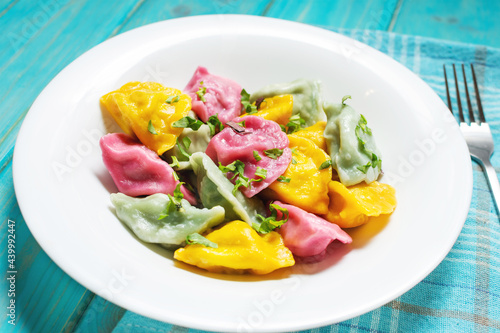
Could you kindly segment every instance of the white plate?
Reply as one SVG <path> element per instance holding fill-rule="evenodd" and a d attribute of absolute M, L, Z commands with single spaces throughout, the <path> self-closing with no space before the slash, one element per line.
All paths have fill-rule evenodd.
<path fill-rule="evenodd" d="M 365 45 L 335 33 L 301 24 L 267 18 L 243 16 L 199 16 L 161 22 L 130 31 L 104 42 L 82 55 L 59 74 L 38 97 L 25 119 L 16 144 L 14 159 L 14 182 L 19 205 L 31 231 L 44 250 L 63 270 L 85 287 L 124 308 L 155 319 L 194 328 L 218 331 L 283 331 L 307 329 L 345 320 L 379 307 L 409 290 L 433 270 L 451 249 L 463 225 L 471 199 L 472 177 L 470 157 L 457 125 L 438 96 L 421 80 L 397 62 Z M 344 94 L 352 95 L 351 105 L 366 116 L 383 154 L 384 181 L 396 186 L 399 205 L 390 219 L 379 219 L 350 232 L 354 240 L 353 245 L 340 247 L 323 262 L 280 271 L 263 278 L 243 276 L 223 276 L 205 273 L 174 262 L 169 251 L 139 242 L 114 215 L 108 194 L 117 190 L 102 162 L 97 140 L 114 125 L 99 107 L 99 97 L 131 80 L 154 81 L 182 89 L 198 65 L 206 66 L 212 73 L 234 79 L 250 92 L 264 85 L 289 81 L 299 78 L 319 79 L 324 82 L 326 100 L 339 102 Z"/>

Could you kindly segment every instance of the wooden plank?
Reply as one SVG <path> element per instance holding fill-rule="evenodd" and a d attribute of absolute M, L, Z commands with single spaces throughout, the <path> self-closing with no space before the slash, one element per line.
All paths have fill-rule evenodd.
<path fill-rule="evenodd" d="M 4 111 L 0 113 L 0 139 L 3 143 L 0 149 L 0 156 L 4 156 L 14 143 L 21 122 L 36 97 L 57 73 L 77 57 L 87 50 L 108 38 L 116 27 L 122 23 L 134 6 L 133 2 L 111 1 L 104 2 L 79 0 L 64 5 L 49 7 L 43 6 L 35 7 L 28 1 L 17 2 L 0 20 L 0 29 L 12 38 L 0 38 L 0 71 L 2 78 L 0 85 L 0 101 Z M 60 0 L 58 4 L 66 1 Z M 52 13 L 49 8 L 54 8 Z"/>
<path fill-rule="evenodd" d="M 187 1 L 179 0 L 166 2 L 161 0 L 149 0 L 145 2 L 142 2 L 136 13 L 127 21 L 121 26 L 117 27 L 116 33 L 120 33 L 148 24 L 164 20 L 189 16 L 200 15 L 223 14 L 237 14 L 260 15 L 265 12 L 270 2 L 269 0 L 248 1 L 238 0 L 219 0 L 209 1 L 197 0 Z"/>
<path fill-rule="evenodd" d="M 0 19 L 15 3 L 19 0 L 12 0 L 8 1 L 0 2 Z"/>
<path fill-rule="evenodd" d="M 498 13 L 500 13 L 500 1 L 480 0 L 475 1 L 465 0 L 446 0 L 442 1 L 424 0 L 403 0 L 399 13 L 396 18 L 393 31 L 399 33 L 445 39 L 462 42 L 487 45 L 487 46 L 500 47 L 500 20 L 498 20 Z"/>
<path fill-rule="evenodd" d="M 117 323 L 122 317 L 126 311 L 126 310 L 107 301 L 99 296 L 95 295 L 87 308 L 86 308 L 74 330 L 75 333 L 96 332 L 111 332 L 115 327 Z"/>
<path fill-rule="evenodd" d="M 307 1 L 293 0 L 291 1 L 282 0 L 275 1 L 266 13 L 267 16 L 306 23 L 315 25 L 342 28 L 372 29 L 379 30 L 387 30 L 397 6 L 397 0 L 388 1 L 380 0 L 359 0 L 355 2 L 350 0 L 328 1 Z"/>

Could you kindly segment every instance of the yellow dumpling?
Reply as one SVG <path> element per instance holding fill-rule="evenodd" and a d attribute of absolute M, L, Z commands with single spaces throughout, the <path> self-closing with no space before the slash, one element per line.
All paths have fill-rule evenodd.
<path fill-rule="evenodd" d="M 187 115 L 191 107 L 191 98 L 177 89 L 165 87 L 159 83 L 151 82 L 130 82 L 120 88 L 101 97 L 101 102 L 125 133 L 136 137 L 145 145 L 159 155 L 170 149 L 176 144 L 176 140 L 184 128 L 171 127 L 173 123 Z"/>
<path fill-rule="evenodd" d="M 292 114 L 293 108 L 293 95 L 281 95 L 264 99 L 260 105 L 257 113 L 253 114 L 253 115 L 262 117 L 267 120 L 271 120 L 281 125 L 286 126 Z"/>
<path fill-rule="evenodd" d="M 277 269 L 284 267 L 293 266 L 295 263 L 293 256 L 289 249 L 284 246 L 283 240 L 279 233 L 272 231 L 263 235 L 259 234 L 245 222 L 236 220 L 228 223 L 221 228 L 212 232 L 205 236 L 208 240 L 217 244 L 217 248 L 208 247 L 203 245 L 196 244 L 188 245 L 175 251 L 174 258 L 178 260 L 201 268 L 212 272 L 223 273 L 240 273 L 267 274 Z"/>
<path fill-rule="evenodd" d="M 330 156 L 310 140 L 291 133 L 288 137 L 290 142 L 289 146 L 292 150 L 292 161 L 280 179 L 270 184 L 264 195 L 270 199 L 276 199 L 293 205 L 315 214 L 327 214 L 329 202 L 328 189 L 328 184 L 331 180 L 332 176 L 332 166 L 323 163 L 330 161 Z"/>
<path fill-rule="evenodd" d="M 368 222 L 370 216 L 378 216 L 382 214 L 389 214 L 393 212 L 397 204 L 395 190 L 392 186 L 375 181 L 369 184 L 363 183 L 348 187 L 337 181 L 331 181 L 328 186 L 329 188 L 330 204 L 328 213 L 324 215 L 325 219 L 338 225 L 342 228 L 348 228 L 358 226 Z"/>
<path fill-rule="evenodd" d="M 326 125 L 326 121 L 319 121 L 313 125 L 293 133 L 294 135 L 308 139 L 312 141 L 320 148 L 326 151 L 327 149 L 326 141 L 323 135 Z"/>

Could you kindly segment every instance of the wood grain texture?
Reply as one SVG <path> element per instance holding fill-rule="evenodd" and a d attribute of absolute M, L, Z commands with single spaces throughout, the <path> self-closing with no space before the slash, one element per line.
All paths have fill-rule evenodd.
<path fill-rule="evenodd" d="M 91 293 L 72 279 L 53 263 L 31 235 L 19 211 L 12 183 L 12 155 L 16 137 L 22 122 L 31 105 L 42 90 L 62 69 L 87 50 L 113 36 L 143 25 L 163 20 L 195 15 L 218 14 L 239 14 L 260 15 L 327 27 L 385 30 L 408 34 L 420 35 L 495 46 L 500 46 L 500 24 L 496 18 L 500 12 L 500 2 L 486 1 L 461 1 L 371 0 L 305 1 L 265 0 L 253 1 L 235 0 L 193 1 L 133 0 L 120 1 L 50 0 L 41 1 L 14 0 L 0 2 L 0 31 L 4 32 L 0 40 L 0 143 L 0 182 L 1 268 L 7 272 L 6 234 L 8 218 L 16 222 L 17 276 L 16 284 L 17 326 L 10 326 L 5 320 L 0 322 L 0 332 L 34 331 L 51 332 L 67 331 L 90 332 L 109 332 L 121 318 L 125 310 Z M 2 296 L 7 294 L 8 282 L 3 278 L 0 284 Z M 0 306 L 6 307 L 8 299 L 0 296 Z"/>
<path fill-rule="evenodd" d="M 333 1 L 307 1 L 293 0 L 291 1 L 275 1 L 265 14 L 267 16 L 285 19 L 315 25 L 342 28 L 373 29 L 378 30 L 387 30 L 392 19 L 395 10 L 397 6 L 397 0 L 392 0 L 388 1 L 380 0 L 354 1 L 347 0 Z"/>
<path fill-rule="evenodd" d="M 393 31 L 400 33 L 423 36 L 476 44 L 482 44 L 495 47 L 500 47 L 500 20 L 498 20 L 498 14 L 500 11 L 500 1 L 479 0 L 475 1 L 467 0 L 446 0 L 442 1 L 424 0 L 403 0 L 394 27 Z"/>

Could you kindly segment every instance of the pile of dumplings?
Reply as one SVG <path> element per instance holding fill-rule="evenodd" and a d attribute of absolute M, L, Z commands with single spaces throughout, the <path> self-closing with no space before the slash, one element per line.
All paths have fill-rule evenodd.
<path fill-rule="evenodd" d="M 107 134 L 100 139 L 103 161 L 118 189 L 110 198 L 117 216 L 141 241 L 159 244 L 174 250 L 174 259 L 212 272 L 232 274 L 238 273 L 267 274 L 280 268 L 293 266 L 298 258 L 321 260 L 332 242 L 351 243 L 352 239 L 344 229 L 357 227 L 368 222 L 370 217 L 393 213 L 396 206 L 395 190 L 389 185 L 378 182 L 382 168 L 381 154 L 365 117 L 348 105 L 349 95 L 336 104 L 323 101 L 320 82 L 301 79 L 288 83 L 270 85 L 250 94 L 233 80 L 212 74 L 204 67 L 198 67 L 183 91 L 154 82 L 131 82 L 101 97 L 101 103 L 124 132 Z"/>

